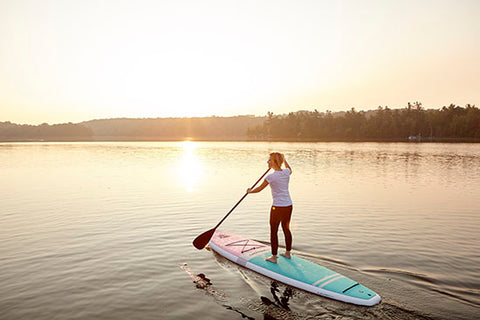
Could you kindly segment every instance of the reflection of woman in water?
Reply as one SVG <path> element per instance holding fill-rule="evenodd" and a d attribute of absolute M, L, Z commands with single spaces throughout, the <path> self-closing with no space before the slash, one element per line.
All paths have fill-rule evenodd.
<path fill-rule="evenodd" d="M 269 168 L 276 170 L 267 176 L 261 185 L 254 189 L 248 188 L 247 193 L 257 193 L 263 190 L 268 185 L 270 185 L 273 199 L 273 203 L 270 212 L 270 232 L 272 256 L 266 258 L 266 260 L 277 264 L 278 238 L 278 228 L 280 223 L 281 223 L 285 238 L 286 248 L 286 252 L 279 254 L 289 259 L 291 258 L 292 236 L 289 226 L 293 207 L 289 192 L 289 182 L 292 171 L 283 154 L 275 152 L 270 154 L 268 162 Z M 281 168 L 282 164 L 285 164 L 285 169 Z"/>

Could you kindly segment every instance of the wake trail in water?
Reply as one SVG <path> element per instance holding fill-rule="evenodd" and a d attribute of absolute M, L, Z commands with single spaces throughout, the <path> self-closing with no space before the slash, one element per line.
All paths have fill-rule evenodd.
<path fill-rule="evenodd" d="M 434 291 L 445 296 L 447 296 L 458 301 L 480 309 L 479 290 L 454 287 L 448 285 L 429 275 L 404 270 L 387 268 L 381 268 L 379 269 L 364 269 L 363 272 L 367 273 L 378 274 L 397 277 L 413 285 L 426 289 L 430 291 Z"/>
<path fill-rule="evenodd" d="M 203 273 L 195 274 L 193 273 L 187 263 L 180 264 L 180 268 L 186 272 L 190 277 L 195 285 L 197 289 L 202 289 L 207 293 L 212 296 L 217 300 L 226 301 L 226 295 L 222 292 L 215 289 L 212 284 L 210 279 L 207 278 Z"/>
<path fill-rule="evenodd" d="M 389 300 L 383 302 L 378 305 L 371 307 L 356 306 L 349 304 L 317 296 L 307 292 L 279 283 L 252 271 L 241 267 L 214 253 L 216 260 L 222 268 L 231 272 L 239 274 L 241 278 L 252 289 L 253 297 L 244 297 L 240 299 L 240 305 L 236 308 L 239 310 L 253 311 L 264 315 L 264 319 L 335 319 L 340 318 L 346 320 L 360 319 L 373 320 L 379 319 L 392 320 L 441 320 L 441 318 L 437 318 L 425 315 Z M 271 297 L 264 296 L 269 290 L 271 294 Z"/>
<path fill-rule="evenodd" d="M 195 285 L 196 289 L 201 289 L 211 296 L 214 297 L 217 302 L 221 303 L 222 306 L 228 310 L 235 312 L 240 315 L 243 319 L 254 320 L 256 319 L 249 316 L 237 308 L 224 303 L 228 301 L 227 296 L 222 292 L 214 288 L 212 284 L 210 279 L 209 279 L 202 273 L 194 274 L 190 268 L 187 263 L 184 263 L 179 266 L 183 270 L 189 275 Z"/>

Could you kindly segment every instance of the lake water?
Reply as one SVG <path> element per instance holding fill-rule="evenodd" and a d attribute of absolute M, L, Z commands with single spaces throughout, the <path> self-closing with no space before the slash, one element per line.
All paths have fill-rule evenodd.
<path fill-rule="evenodd" d="M 0 319 L 346 319 L 478 319 L 480 306 L 480 144 L 335 143 L 149 142 L 95 143 L 0 143 Z M 284 152 L 293 169 L 290 187 L 294 205 L 292 220 L 294 253 L 345 275 L 367 286 L 383 297 L 382 303 L 370 308 L 350 305 L 279 285 L 262 276 L 238 266 L 207 250 L 196 250 L 191 243 L 196 236 L 216 225 L 266 169 L 268 152 Z M 264 242 L 269 242 L 268 214 L 271 198 L 269 188 L 260 193 L 248 196 L 220 228 Z M 207 289 L 196 288 L 188 272 L 205 274 L 213 284 Z M 280 307 L 274 297 L 288 299 L 288 308 Z"/>

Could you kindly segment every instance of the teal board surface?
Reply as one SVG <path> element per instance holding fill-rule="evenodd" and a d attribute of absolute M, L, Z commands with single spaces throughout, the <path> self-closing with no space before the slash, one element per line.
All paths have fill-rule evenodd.
<path fill-rule="evenodd" d="M 293 255 L 291 260 L 278 255 L 278 263 L 276 264 L 266 261 L 265 258 L 271 254 L 267 253 L 254 257 L 247 261 L 258 266 L 289 278 L 333 292 L 362 299 L 369 299 L 375 295 L 373 291 L 354 281 L 325 267 Z"/>

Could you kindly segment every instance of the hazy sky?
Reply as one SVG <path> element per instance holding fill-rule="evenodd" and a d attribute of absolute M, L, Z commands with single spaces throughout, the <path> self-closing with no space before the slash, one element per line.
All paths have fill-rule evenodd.
<path fill-rule="evenodd" d="M 420 101 L 428 108 L 437 108 L 453 103 L 463 106 L 468 103 L 480 105 L 480 0 L 419 0 L 283 1 L 173 0 L 169 1 L 121 0 L 0 0 L 0 121 L 37 124 L 42 123 L 78 122 L 98 118 L 126 117 L 219 116 L 246 114 L 264 115 L 269 111 L 280 113 L 301 110 L 367 110 L 387 105 L 393 108 L 404 107 L 408 102 Z"/>

